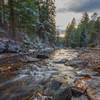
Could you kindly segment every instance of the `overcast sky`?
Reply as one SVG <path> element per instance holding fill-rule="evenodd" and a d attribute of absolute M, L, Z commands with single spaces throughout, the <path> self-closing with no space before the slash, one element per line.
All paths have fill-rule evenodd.
<path fill-rule="evenodd" d="M 72 19 L 74 16 L 76 18 L 77 22 L 79 22 L 81 17 L 82 17 L 82 13 L 84 12 L 88 12 L 91 17 L 91 14 L 94 12 L 100 13 L 100 0 L 56 0 L 56 21 L 57 27 L 58 25 L 60 29 L 65 29 L 67 25 Z"/>

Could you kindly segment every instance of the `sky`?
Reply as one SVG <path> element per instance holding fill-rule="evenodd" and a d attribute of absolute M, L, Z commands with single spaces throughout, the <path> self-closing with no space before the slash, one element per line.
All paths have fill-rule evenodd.
<path fill-rule="evenodd" d="M 68 24 L 69 23 L 70 23 L 73 17 L 75 17 L 77 22 L 78 23 L 79 23 L 82 16 L 82 13 L 87 12 L 89 13 L 89 17 L 90 16 L 95 12 L 97 12 L 100 16 L 100 0 L 56 0 L 56 24 L 59 29 L 65 29 Z"/>

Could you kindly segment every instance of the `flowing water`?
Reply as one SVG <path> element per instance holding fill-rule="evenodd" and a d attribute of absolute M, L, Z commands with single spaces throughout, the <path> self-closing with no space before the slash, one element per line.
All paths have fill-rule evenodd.
<path fill-rule="evenodd" d="M 89 69 L 85 68 L 86 69 L 75 68 L 71 66 L 68 66 L 64 65 L 64 62 L 67 60 L 71 60 L 75 58 L 80 54 L 74 50 L 69 49 L 65 50 L 66 49 L 60 49 L 62 50 L 57 50 L 53 53 L 49 59 L 47 59 L 41 63 L 42 62 L 26 64 L 25 66 L 20 68 L 17 70 L 10 72 L 0 72 L 0 100 L 31 100 L 30 97 L 32 97 L 34 95 L 34 91 L 37 90 L 38 87 L 40 87 L 40 83 L 44 80 L 46 80 L 52 77 L 53 78 L 57 78 L 62 79 L 62 78 L 68 83 L 71 85 L 75 80 L 75 79 L 79 77 L 79 74 L 81 77 L 81 74 L 87 74 L 91 75 L 91 77 L 95 75 L 95 72 L 93 72 Z M 72 97 L 72 100 L 88 100 L 87 96 L 83 95 L 79 97 Z M 97 77 L 92 77 L 96 80 L 97 80 Z M 98 82 L 100 79 L 100 77 L 98 77 Z M 98 99 L 95 100 L 100 100 L 100 98 Z M 99 94 L 100 92 L 100 91 L 98 92 Z M 36 100 L 35 98 L 34 100 Z"/>

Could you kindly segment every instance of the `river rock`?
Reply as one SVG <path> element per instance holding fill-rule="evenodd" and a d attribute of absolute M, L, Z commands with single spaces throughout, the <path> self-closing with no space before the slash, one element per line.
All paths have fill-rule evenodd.
<path fill-rule="evenodd" d="M 0 43 L 0 53 L 5 53 L 3 52 L 8 53 L 17 53 L 22 52 L 22 49 L 20 45 L 15 42 L 17 41 L 11 40 L 1 40 Z"/>
<path fill-rule="evenodd" d="M 53 100 L 52 96 L 44 96 L 40 93 L 37 93 L 34 99 L 35 100 Z"/>
<path fill-rule="evenodd" d="M 39 60 L 39 59 L 31 57 L 32 56 L 25 56 L 25 57 L 20 59 L 21 62 L 29 63 L 34 62 L 38 62 Z"/>
<path fill-rule="evenodd" d="M 96 76 L 93 76 L 91 81 L 89 83 L 89 87 L 87 89 L 87 94 L 90 99 L 91 100 L 100 100 L 100 77 Z"/>
<path fill-rule="evenodd" d="M 69 60 L 65 59 L 61 59 L 60 61 L 56 61 L 53 63 L 64 64 Z"/>
<path fill-rule="evenodd" d="M 9 40 L 7 44 L 8 45 L 7 52 L 16 53 L 18 53 L 22 51 L 22 49 L 20 45 L 16 44 L 16 42 L 12 40 Z"/>
<path fill-rule="evenodd" d="M 49 52 L 50 53 L 54 51 L 54 48 L 47 48 L 40 50 L 43 52 Z"/>
<path fill-rule="evenodd" d="M 79 67 L 83 67 L 86 66 L 87 63 L 83 62 L 80 60 L 70 60 L 72 61 L 68 61 L 64 64 L 67 66 Z"/>
<path fill-rule="evenodd" d="M 55 50 L 52 48 L 42 48 L 41 50 L 40 48 L 39 55 L 38 53 L 37 58 L 44 59 L 45 59 L 49 58 L 50 54 L 51 53 Z"/>
<path fill-rule="evenodd" d="M 18 53 L 22 51 L 21 47 L 19 45 L 15 45 L 9 44 L 8 49 L 7 51 L 11 53 Z"/>
<path fill-rule="evenodd" d="M 71 88 L 70 87 L 67 83 L 63 83 L 59 89 L 58 92 L 57 90 L 54 96 L 54 100 L 71 100 L 72 96 Z"/>
<path fill-rule="evenodd" d="M 85 93 L 88 87 L 88 83 L 85 81 L 89 79 L 87 78 L 81 78 L 77 80 L 76 80 L 73 85 L 72 88 L 72 92 L 73 96 L 77 96 L 76 97 L 80 96 Z"/>
<path fill-rule="evenodd" d="M 83 95 L 79 97 L 75 97 L 73 96 L 71 100 L 89 100 L 86 95 Z"/>
<path fill-rule="evenodd" d="M 6 49 L 6 45 L 4 43 L 0 42 L 0 53 L 3 53 Z"/>
<path fill-rule="evenodd" d="M 48 83 L 46 89 L 45 93 L 49 95 L 53 96 L 54 100 L 71 100 L 72 95 L 70 85 L 69 87 L 68 83 L 64 83 L 61 81 L 59 81 L 54 79 Z"/>
<path fill-rule="evenodd" d="M 27 51 L 31 54 L 33 54 L 37 51 L 34 49 L 30 49 Z"/>
<path fill-rule="evenodd" d="M 45 59 L 49 58 L 48 55 L 44 54 L 39 54 L 38 53 L 37 58 L 41 59 Z"/>

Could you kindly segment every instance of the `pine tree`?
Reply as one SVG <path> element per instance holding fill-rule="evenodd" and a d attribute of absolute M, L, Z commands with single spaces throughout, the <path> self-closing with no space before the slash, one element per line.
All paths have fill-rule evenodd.
<path fill-rule="evenodd" d="M 73 18 L 70 25 L 69 23 L 66 29 L 66 34 L 67 38 L 66 36 L 66 42 L 67 46 L 71 46 L 72 45 L 74 41 L 73 42 L 74 38 L 74 35 L 76 30 L 75 26 L 76 28 L 76 20 L 77 19 Z"/>
<path fill-rule="evenodd" d="M 55 0 L 42 0 L 40 1 L 39 2 L 39 20 L 40 22 L 38 32 L 41 39 L 42 37 L 45 41 L 45 39 L 52 40 L 53 42 L 54 38 L 55 34 L 56 34 L 55 23 L 55 4 L 54 6 Z"/>
<path fill-rule="evenodd" d="M 88 33 L 86 27 L 83 27 L 82 32 L 81 30 L 80 41 L 80 47 L 86 47 L 88 43 L 88 36 L 87 38 Z"/>
<path fill-rule="evenodd" d="M 89 16 L 87 12 L 85 12 L 85 14 L 84 12 L 81 20 L 80 25 L 83 25 L 87 27 L 85 28 L 88 28 L 89 18 Z"/>
<path fill-rule="evenodd" d="M 95 26 L 98 14 L 97 13 L 93 13 L 92 17 L 91 15 L 91 20 L 89 21 L 89 25 L 88 29 L 89 35 L 90 36 L 89 39 L 89 44 L 93 44 L 92 45 L 95 43 L 96 37 L 96 30 Z"/>
<path fill-rule="evenodd" d="M 87 46 L 89 37 L 89 31 L 88 33 L 89 25 L 89 19 L 90 21 L 88 13 L 86 12 L 84 13 L 83 14 L 81 21 L 78 26 L 78 27 L 80 30 L 80 46 L 82 47 L 83 46 Z"/>
<path fill-rule="evenodd" d="M 9 37 L 13 37 L 11 38 L 13 39 L 19 36 L 19 35 L 16 36 L 17 31 L 23 31 L 28 33 L 34 35 L 34 33 L 36 33 L 37 26 L 38 20 L 38 11 L 37 2 L 38 0 L 23 1 L 23 0 L 22 1 L 18 0 L 0 0 L 0 19 L 2 23 L 4 23 L 3 27 L 4 26 L 6 26 L 6 30 L 9 31 Z M 3 1 L 5 2 L 2 2 Z"/>
<path fill-rule="evenodd" d="M 96 34 L 96 38 L 94 39 L 96 40 L 95 43 L 96 41 L 96 45 L 100 45 L 100 17 L 97 17 L 97 19 L 95 23 Z"/>

